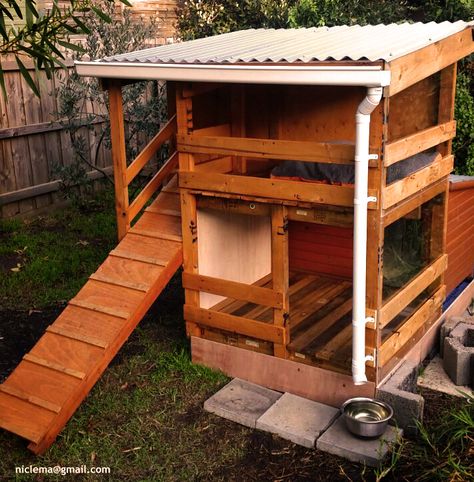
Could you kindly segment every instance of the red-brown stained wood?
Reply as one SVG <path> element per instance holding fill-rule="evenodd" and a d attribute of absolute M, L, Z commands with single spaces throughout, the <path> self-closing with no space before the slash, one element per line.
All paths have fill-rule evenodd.
<path fill-rule="evenodd" d="M 340 276 L 350 278 L 352 275 L 352 255 L 353 251 L 352 242 L 352 229 L 347 228 L 300 222 L 289 222 L 289 249 L 290 269 L 318 273 Z"/>
<path fill-rule="evenodd" d="M 447 293 L 451 292 L 454 288 L 466 278 L 473 274 L 474 266 L 474 224 L 472 221 L 474 218 L 474 187 L 465 189 L 450 190 L 448 200 L 447 244 L 446 248 L 448 256 L 448 266 L 445 276 L 445 280 Z"/>

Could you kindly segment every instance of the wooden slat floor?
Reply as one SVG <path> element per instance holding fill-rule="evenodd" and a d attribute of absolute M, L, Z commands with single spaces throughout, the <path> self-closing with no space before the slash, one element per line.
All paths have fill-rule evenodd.
<path fill-rule="evenodd" d="M 292 272 L 290 276 L 290 342 L 288 349 L 295 357 L 329 367 L 333 367 L 340 371 L 350 372 L 352 332 L 352 285 L 351 281 L 324 276 Z M 270 323 L 273 317 L 273 310 L 267 307 L 238 301 L 222 303 L 213 308 L 231 314 Z M 271 287 L 271 279 L 264 286 Z"/>
<path fill-rule="evenodd" d="M 37 343 L 0 387 L 0 427 L 16 434 L 30 441 L 29 448 L 36 454 L 42 453 L 50 446 L 159 294 L 182 263 L 180 204 L 179 196 L 173 179 L 145 211 L 139 220 L 98 269 Z"/>

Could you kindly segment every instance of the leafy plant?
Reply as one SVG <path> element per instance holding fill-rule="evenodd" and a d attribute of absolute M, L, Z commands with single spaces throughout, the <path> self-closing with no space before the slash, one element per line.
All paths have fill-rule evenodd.
<path fill-rule="evenodd" d="M 39 9 L 37 0 L 5 0 L 0 3 L 0 35 L 3 41 L 0 48 L 0 56 L 13 55 L 21 73 L 25 80 L 36 95 L 40 95 L 36 80 L 30 74 L 24 64 L 25 58 L 33 61 L 36 69 L 43 68 L 50 79 L 54 69 L 59 66 L 64 68 L 65 51 L 70 50 L 78 52 L 82 51 L 82 47 L 67 40 L 68 36 L 72 34 L 89 34 L 90 31 L 82 19 L 84 15 L 95 15 L 104 22 L 111 23 L 111 17 L 92 0 L 69 0 L 60 4 L 57 0 L 53 2 L 50 10 L 46 11 Z M 0 61 L 0 86 L 5 97 L 7 97 L 2 66 Z M 14 23 L 15 19 L 24 20 L 19 26 Z M 104 0 L 110 5 L 114 5 L 116 0 Z M 118 0 L 124 4 L 130 6 L 129 0 Z"/>
<path fill-rule="evenodd" d="M 461 174 L 474 176 L 474 101 L 472 77 L 465 72 L 461 71 L 458 76 L 457 85 L 457 90 L 455 104 L 455 117 L 457 121 L 457 128 L 456 137 L 453 143 L 453 150 L 455 154 L 455 166 L 457 174 Z"/>

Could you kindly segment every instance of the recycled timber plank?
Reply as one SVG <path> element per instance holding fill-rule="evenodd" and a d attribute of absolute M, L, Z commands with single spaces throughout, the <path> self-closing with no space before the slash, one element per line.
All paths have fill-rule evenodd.
<path fill-rule="evenodd" d="M 384 159 L 384 166 L 387 167 L 395 163 L 442 143 L 455 137 L 456 133 L 456 121 L 449 121 L 442 124 L 428 128 L 404 138 L 389 143 L 385 146 Z"/>
<path fill-rule="evenodd" d="M 36 454 L 43 454 L 49 447 L 91 389 L 156 298 L 182 263 L 182 244 L 176 240 L 180 234 L 180 217 L 161 213 L 144 213 L 148 218 L 144 223 L 151 236 L 142 236 L 128 232 L 114 251 L 128 256 L 109 256 L 31 350 L 0 387 L 0 427 L 16 434 L 30 441 L 29 448 Z M 172 192 L 159 195 L 151 205 L 158 209 L 179 209 L 179 196 Z M 149 259 L 160 260 L 160 265 L 149 263 Z M 173 236 L 173 240 L 166 239 L 166 235 Z"/>
<path fill-rule="evenodd" d="M 242 195 L 301 202 L 307 202 L 349 207 L 353 206 L 353 187 L 293 181 L 279 179 L 275 180 L 262 178 L 214 173 L 197 173 L 190 171 L 180 171 L 179 183 L 182 188 L 205 191 L 228 192 Z M 368 205 L 368 209 L 375 209 L 376 203 L 372 202 Z M 374 191 L 369 190 L 369 195 L 375 195 Z"/>
<path fill-rule="evenodd" d="M 243 156 L 255 158 L 288 160 L 288 159 L 312 162 L 350 164 L 354 161 L 355 151 L 354 144 L 344 144 L 268 139 L 263 139 L 236 137 L 191 135 L 177 134 L 178 150 L 182 152 Z"/>
<path fill-rule="evenodd" d="M 421 80 L 435 73 L 469 55 L 474 51 L 474 43 L 472 37 L 472 26 L 464 30 L 439 41 L 435 42 L 424 48 L 398 58 L 390 62 L 390 68 L 392 81 L 390 86 L 385 89 L 388 91 L 388 96 L 392 96 Z"/>
<path fill-rule="evenodd" d="M 277 343 L 282 343 L 284 339 L 284 333 L 285 331 L 283 327 L 228 314 L 206 309 L 199 308 L 189 305 L 184 305 L 184 312 L 185 319 L 198 324 L 223 330 L 242 334 L 259 339 L 270 341 Z"/>
<path fill-rule="evenodd" d="M 445 286 L 441 286 L 435 294 L 430 297 L 405 323 L 383 342 L 379 350 L 379 363 L 382 367 L 388 363 L 395 355 L 400 350 L 411 341 L 414 336 L 420 329 L 424 328 L 424 326 L 436 311 L 436 308 L 440 308 L 445 297 Z"/>
<path fill-rule="evenodd" d="M 427 185 L 435 182 L 449 175 L 453 168 L 454 157 L 450 155 L 443 158 L 436 160 L 430 165 L 416 172 L 405 178 L 386 186 L 384 193 L 383 208 L 387 209 L 414 194 Z"/>
<path fill-rule="evenodd" d="M 260 303 L 269 306 L 280 308 L 282 307 L 282 294 L 274 290 L 253 285 L 215 278 L 208 276 L 190 273 L 183 273 L 182 280 L 183 284 L 183 288 L 192 290 L 201 291 L 255 303 Z"/>
<path fill-rule="evenodd" d="M 378 324 L 380 328 L 384 327 L 396 316 L 425 289 L 439 277 L 443 274 L 447 267 L 448 257 L 445 253 L 424 269 L 412 280 L 392 297 L 384 303 L 383 307 L 380 309 L 378 317 Z"/>
<path fill-rule="evenodd" d="M 192 337 L 191 341 L 192 361 L 196 363 L 219 370 L 232 377 L 237 377 L 275 390 L 291 393 L 339 408 L 343 402 L 349 398 L 359 396 L 373 397 L 375 393 L 375 384 L 371 382 L 358 386 L 354 385 L 351 376 L 296 362 L 208 340 L 202 338 Z"/>

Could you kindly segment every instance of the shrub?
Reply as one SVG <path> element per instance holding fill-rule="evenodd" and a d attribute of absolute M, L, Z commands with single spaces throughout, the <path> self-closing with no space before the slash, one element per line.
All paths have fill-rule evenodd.
<path fill-rule="evenodd" d="M 72 72 L 68 75 L 63 75 L 56 93 L 59 98 L 59 113 L 68 132 L 74 155 L 70 165 L 53 167 L 53 174 L 60 179 L 62 195 L 77 203 L 85 202 L 82 193 L 87 193 L 90 188 L 90 182 L 85 174 L 90 170 L 99 170 L 110 182 L 114 182 L 99 166 L 103 146 L 110 147 L 110 133 L 107 92 L 102 90 L 97 78 L 83 78 Z M 125 7 L 120 15 L 114 9 L 114 3 L 101 0 L 97 5 L 115 20 L 109 24 L 96 15 L 86 15 L 83 19 L 91 33 L 87 36 L 83 44 L 85 52 L 80 54 L 95 59 L 145 48 L 147 40 L 152 39 L 157 35 L 155 22 L 139 23 L 132 21 L 130 9 Z M 132 160 L 145 144 L 147 138 L 155 134 L 159 128 L 160 121 L 166 117 L 166 108 L 164 86 L 156 81 L 133 83 L 123 88 L 123 106 L 126 123 L 126 136 L 127 158 Z M 78 193 L 78 185 L 82 189 Z"/>

